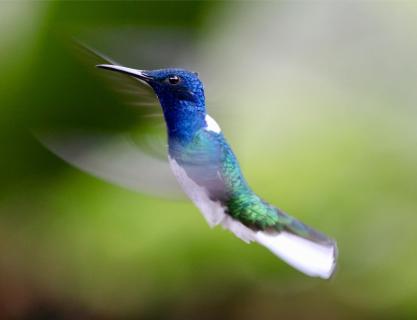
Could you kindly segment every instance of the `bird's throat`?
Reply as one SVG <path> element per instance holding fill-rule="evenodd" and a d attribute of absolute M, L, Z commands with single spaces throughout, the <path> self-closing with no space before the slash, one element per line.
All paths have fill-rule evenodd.
<path fill-rule="evenodd" d="M 190 142 L 198 130 L 206 126 L 205 119 L 205 108 L 198 107 L 193 103 L 183 101 L 177 105 L 171 106 L 167 108 L 163 108 L 165 121 L 167 126 L 168 135 L 170 140 L 175 140 L 183 144 Z"/>

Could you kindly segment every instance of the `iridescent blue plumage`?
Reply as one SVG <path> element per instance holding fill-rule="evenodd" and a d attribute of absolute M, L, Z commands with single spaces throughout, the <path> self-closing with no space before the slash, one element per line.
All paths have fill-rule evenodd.
<path fill-rule="evenodd" d="M 195 73 L 180 69 L 165 69 L 149 71 L 143 71 L 110 65 L 103 65 L 99 67 L 125 73 L 144 81 L 152 87 L 159 99 L 163 112 L 168 134 L 169 156 L 172 169 L 183 189 L 204 215 L 211 226 L 219 224 L 235 233 L 238 237 L 247 242 L 256 241 L 264 246 L 296 268 L 310 275 L 325 278 L 330 277 L 334 270 L 337 250 L 333 240 L 314 230 L 263 200 L 253 192 L 244 178 L 235 155 L 214 120 L 206 114 L 206 110 L 203 84 Z"/>
<path fill-rule="evenodd" d="M 194 73 L 191 73 L 181 69 L 165 69 L 161 70 L 146 71 L 146 74 L 153 78 L 148 84 L 153 88 L 159 99 L 162 106 L 163 111 L 168 131 L 168 136 L 184 142 L 188 141 L 192 138 L 196 131 L 205 126 L 205 101 L 203 84 Z M 172 85 L 169 81 L 170 77 L 178 77 L 178 83 Z"/>

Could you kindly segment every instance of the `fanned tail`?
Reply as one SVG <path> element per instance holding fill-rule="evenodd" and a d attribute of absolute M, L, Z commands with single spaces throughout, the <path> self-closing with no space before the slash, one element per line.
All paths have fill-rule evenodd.
<path fill-rule="evenodd" d="M 334 240 L 313 229 L 294 218 L 277 209 L 277 213 L 280 218 L 280 225 L 276 227 L 282 230 L 280 232 L 262 231 L 258 231 L 255 236 L 256 241 L 267 248 L 290 265 L 307 275 L 319 277 L 326 279 L 330 278 L 335 269 L 337 256 L 337 246 Z"/>

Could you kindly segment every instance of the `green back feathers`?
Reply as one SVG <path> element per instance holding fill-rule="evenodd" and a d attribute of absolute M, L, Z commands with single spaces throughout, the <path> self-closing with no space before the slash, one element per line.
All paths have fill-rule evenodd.
<path fill-rule="evenodd" d="M 309 227 L 263 200 L 252 191 L 243 176 L 239 165 L 234 154 L 224 139 L 223 134 L 217 134 L 200 129 L 195 135 L 192 141 L 186 145 L 181 145 L 177 151 L 175 144 L 170 144 L 170 151 L 181 165 L 185 167 L 189 176 L 197 183 L 206 188 L 212 200 L 221 202 L 226 209 L 226 213 L 236 220 L 255 231 L 264 231 L 274 233 L 284 230 L 301 237 L 317 243 L 326 244 L 332 243 L 331 239 Z"/>
<path fill-rule="evenodd" d="M 321 233 L 309 227 L 303 223 L 264 201 L 250 190 L 245 191 L 247 192 L 240 192 L 233 194 L 227 202 L 228 214 L 241 222 L 246 226 L 256 231 L 278 232 L 284 230 L 311 241 L 322 244 L 332 244 L 333 240 Z"/>

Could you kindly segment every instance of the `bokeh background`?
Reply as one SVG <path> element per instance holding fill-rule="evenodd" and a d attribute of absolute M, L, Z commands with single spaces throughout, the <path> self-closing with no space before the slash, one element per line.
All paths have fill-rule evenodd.
<path fill-rule="evenodd" d="M 417 319 L 417 7 L 413 1 L 285 2 L 0 2 L 0 319 Z M 220 228 L 210 229 L 192 204 L 138 193 L 109 184 L 71 167 L 43 147 L 31 133 L 32 128 L 42 124 L 120 128 L 133 125 L 132 111 L 107 86 L 71 45 L 75 38 L 127 65 L 139 68 L 178 66 L 198 71 L 205 84 L 209 111 L 219 122 L 239 158 L 247 179 L 260 195 L 338 240 L 340 255 L 338 272 L 330 281 L 309 278 L 292 269 L 259 246 L 246 244 Z"/>

